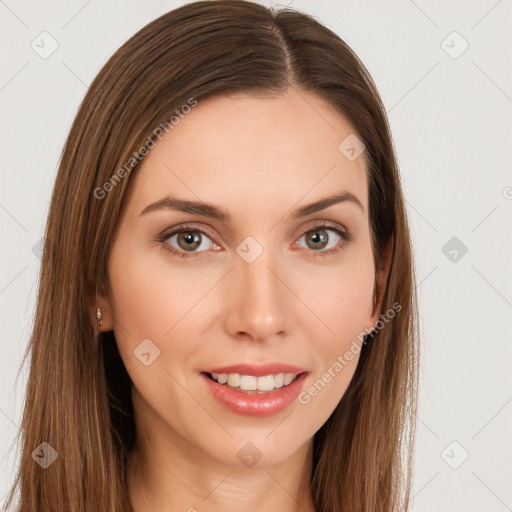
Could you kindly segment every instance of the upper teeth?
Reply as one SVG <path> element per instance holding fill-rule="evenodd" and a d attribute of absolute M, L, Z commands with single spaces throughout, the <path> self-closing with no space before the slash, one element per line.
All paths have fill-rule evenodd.
<path fill-rule="evenodd" d="M 221 384 L 226 384 L 231 387 L 239 387 L 243 390 L 249 390 L 270 391 L 276 388 L 280 388 L 291 383 L 297 375 L 292 373 L 280 373 L 275 375 L 261 376 L 242 375 L 235 373 L 225 374 L 227 373 L 212 373 L 212 378 Z"/>

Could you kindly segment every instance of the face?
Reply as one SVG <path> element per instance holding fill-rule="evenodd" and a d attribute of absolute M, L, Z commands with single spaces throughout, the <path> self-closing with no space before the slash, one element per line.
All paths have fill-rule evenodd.
<path fill-rule="evenodd" d="M 129 194 L 118 222 L 108 265 L 112 301 L 102 298 L 103 330 L 114 330 L 120 353 L 133 382 L 133 397 L 138 430 L 168 442 L 192 457 L 199 452 L 226 464 L 241 466 L 244 451 L 259 450 L 259 466 L 270 466 L 288 458 L 314 436 L 342 399 L 356 368 L 360 353 L 352 349 L 352 359 L 344 357 L 362 332 L 368 332 L 378 319 L 378 313 L 372 314 L 375 273 L 370 237 L 365 154 L 351 160 L 339 148 L 341 141 L 356 133 L 354 127 L 328 104 L 314 95 L 289 89 L 284 95 L 268 99 L 241 95 L 201 100 L 144 158 L 131 179 Z M 246 386 L 258 385 L 257 369 L 277 377 L 259 380 L 261 386 L 279 386 L 280 373 L 303 374 L 289 385 L 262 393 L 232 390 L 240 381 L 230 375 L 226 384 L 215 383 L 203 372 L 237 364 L 255 365 L 238 371 Z M 224 216 L 191 206 L 182 211 L 170 199 L 214 205 Z M 346 199 L 322 208 L 299 212 L 303 207 L 340 194 Z M 266 363 L 276 363 L 275 367 L 259 368 Z"/>

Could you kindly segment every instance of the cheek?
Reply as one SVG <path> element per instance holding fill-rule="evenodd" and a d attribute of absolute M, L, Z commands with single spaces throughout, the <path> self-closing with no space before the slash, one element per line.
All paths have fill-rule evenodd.
<path fill-rule="evenodd" d="M 187 315 L 205 292 L 205 286 L 191 285 L 189 276 L 177 267 L 171 268 L 166 259 L 166 253 L 156 248 L 152 250 L 118 245 L 112 252 L 109 267 L 115 335 L 119 351 L 127 371 L 137 391 L 151 407 L 153 411 L 161 409 L 164 402 L 178 404 L 185 401 L 181 387 L 175 384 L 174 378 L 179 382 L 185 382 L 189 359 L 194 355 L 194 348 L 188 339 L 192 334 L 186 330 L 191 315 Z"/>
<path fill-rule="evenodd" d="M 186 373 L 198 351 L 194 341 L 204 315 L 205 296 L 219 278 L 218 274 L 205 266 L 196 266 L 194 271 L 185 271 L 180 262 L 171 262 L 166 252 L 158 247 L 150 248 L 118 244 L 112 251 L 109 267 L 115 335 L 120 354 L 128 372 L 137 388 L 147 396 L 161 395 L 160 379 L 169 387 L 170 374 L 160 372 L 156 375 L 156 368 L 165 369 L 180 381 L 187 378 Z M 150 366 L 144 366 L 137 355 L 149 351 L 159 355 Z"/>
<path fill-rule="evenodd" d="M 370 329 L 374 279 L 374 267 L 371 253 L 368 248 L 368 252 L 354 252 L 338 265 L 327 267 L 318 267 L 301 277 L 298 271 L 297 279 L 299 295 L 312 312 L 301 325 L 301 330 L 306 331 L 311 344 L 311 366 L 316 371 L 308 377 L 303 391 L 299 397 L 297 407 L 304 408 L 308 418 L 312 418 L 311 431 L 312 435 L 326 421 L 343 396 L 352 379 L 358 363 L 362 338 Z"/>
<path fill-rule="evenodd" d="M 170 264 L 163 249 L 156 247 L 150 249 L 141 247 L 123 247 L 121 245 L 112 252 L 109 269 L 110 280 L 114 298 L 113 305 L 115 320 L 119 325 L 121 331 L 128 334 L 132 342 L 139 342 L 146 338 L 162 339 L 171 336 L 174 327 L 198 301 L 207 289 L 206 277 L 196 273 L 192 281 L 190 272 L 183 272 L 179 265 Z"/>
<path fill-rule="evenodd" d="M 139 372 L 141 364 L 135 353 L 143 341 L 149 339 L 154 344 L 153 351 L 162 362 L 165 355 L 164 340 L 172 335 L 172 327 L 182 315 L 183 303 L 177 291 L 184 288 L 177 272 L 174 280 L 163 278 L 161 267 L 146 256 L 142 249 L 118 243 L 113 249 L 109 264 L 109 274 L 112 293 L 112 305 L 116 340 L 125 365 L 130 374 Z M 151 348 L 151 344 L 146 341 L 147 346 Z"/>
<path fill-rule="evenodd" d="M 349 249 L 346 253 L 342 253 L 334 263 L 329 265 L 320 264 L 316 266 L 309 264 L 307 268 L 298 267 L 293 277 L 297 287 L 297 291 L 299 296 L 312 312 L 308 328 L 316 330 L 316 337 L 313 331 L 309 332 L 309 338 L 313 340 L 321 338 L 320 351 L 331 355 L 341 349 L 362 331 L 371 326 L 371 317 L 374 283 L 374 269 L 372 253 L 369 245 L 359 248 Z"/>
<path fill-rule="evenodd" d="M 120 251 L 113 253 L 110 269 L 110 279 L 113 296 L 113 305 L 114 322 L 117 326 L 116 335 L 120 335 L 124 339 L 134 343 L 162 334 L 162 306 L 165 302 L 162 296 L 163 289 L 155 286 L 157 282 L 155 269 L 143 265 L 143 260 L 139 258 L 136 252 L 124 252 L 131 257 L 124 257 Z"/>

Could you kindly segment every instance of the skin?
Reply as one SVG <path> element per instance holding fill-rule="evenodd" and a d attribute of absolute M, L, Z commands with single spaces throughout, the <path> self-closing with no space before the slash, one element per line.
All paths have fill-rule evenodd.
<path fill-rule="evenodd" d="M 108 264 L 112 300 L 99 296 L 103 319 L 102 331 L 114 330 L 120 353 L 132 380 L 137 437 L 136 448 L 130 457 L 127 473 L 129 493 L 135 512 L 153 511 L 314 511 L 308 486 L 311 473 L 313 435 L 326 422 L 345 392 L 357 366 L 358 354 L 307 404 L 294 402 L 282 412 L 266 418 L 240 416 L 224 408 L 205 389 L 198 374 L 204 369 L 242 362 L 262 363 L 276 360 L 304 367 L 309 373 L 303 389 L 307 390 L 350 346 L 361 332 L 366 332 L 379 320 L 380 306 L 372 315 L 372 303 L 376 272 L 371 248 L 365 154 L 351 162 L 338 149 L 339 144 L 356 129 L 320 97 L 291 88 L 274 99 L 235 94 L 202 101 L 148 153 L 132 177 L 126 202 L 118 222 Z M 169 194 L 177 198 L 216 204 L 231 213 L 231 223 L 167 209 L 139 215 L 145 207 Z M 164 250 L 167 244 L 184 253 L 190 241 L 179 242 L 177 235 L 162 242 L 156 240 L 163 231 L 185 222 L 210 230 L 214 236 L 198 234 L 202 241 L 186 260 Z M 349 191 L 360 200 L 363 208 L 347 201 L 300 219 L 291 219 L 293 209 L 320 200 L 341 190 Z M 314 232 L 329 237 L 327 249 L 303 235 L 325 221 L 354 235 L 348 244 L 328 227 Z M 148 337 L 160 349 L 160 356 L 149 366 L 143 365 L 133 352 Z M 263 253 L 250 264 L 237 254 L 236 248 L 249 235 L 263 247 Z M 262 453 L 257 465 L 245 467 L 236 454 L 249 441 Z M 389 267 L 389 247 L 384 268 L 377 278 L 386 280 Z M 320 258 L 319 253 L 339 246 L 338 252 Z"/>

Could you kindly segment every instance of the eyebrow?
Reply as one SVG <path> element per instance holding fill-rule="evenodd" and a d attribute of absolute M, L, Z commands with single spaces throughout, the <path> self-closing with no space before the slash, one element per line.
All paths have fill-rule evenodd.
<path fill-rule="evenodd" d="M 147 206 L 139 215 L 140 216 L 159 210 L 166 209 L 192 214 L 194 214 L 219 220 L 229 222 L 231 221 L 231 216 L 229 212 L 215 205 L 202 202 L 184 200 L 167 196 Z M 357 205 L 364 213 L 364 208 L 360 200 L 354 195 L 346 190 L 330 196 L 310 204 L 301 207 L 295 210 L 291 214 L 291 218 L 300 218 L 318 212 L 338 203 L 347 202 Z"/>

